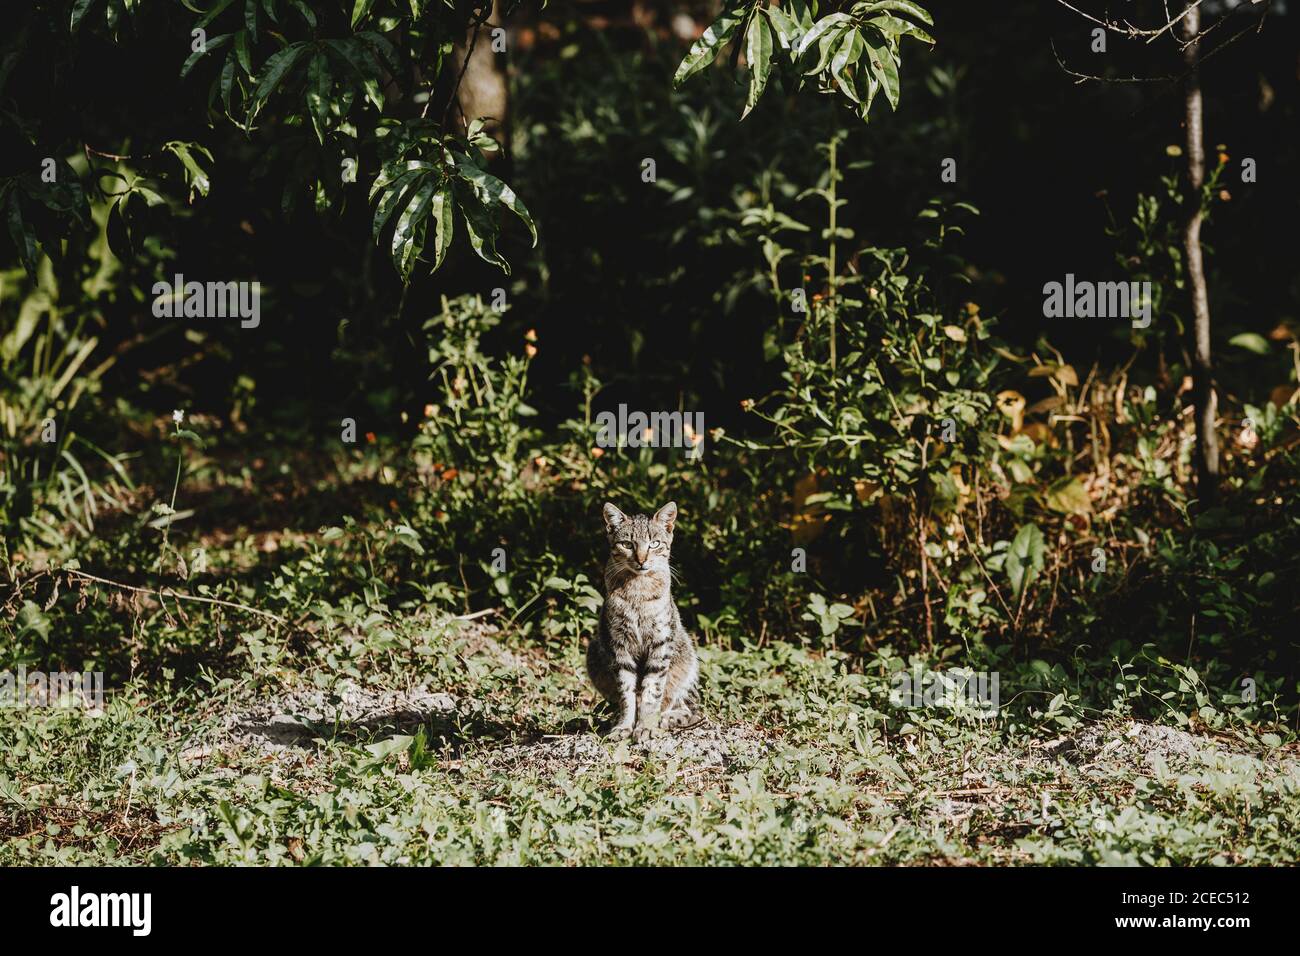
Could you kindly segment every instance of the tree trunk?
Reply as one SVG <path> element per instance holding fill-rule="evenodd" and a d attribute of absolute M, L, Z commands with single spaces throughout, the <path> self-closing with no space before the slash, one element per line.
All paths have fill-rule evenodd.
<path fill-rule="evenodd" d="M 460 113 L 467 124 L 475 119 L 482 118 L 486 120 L 485 131 L 496 138 L 507 155 L 509 150 L 509 90 L 503 62 L 506 53 L 495 51 L 493 30 L 501 26 L 499 6 L 494 4 L 493 13 L 486 23 L 476 29 L 471 29 L 464 39 L 456 43 L 453 51 L 452 66 L 460 81 L 457 96 Z"/>
<path fill-rule="evenodd" d="M 1197 496 L 1202 506 L 1212 505 L 1217 497 L 1219 473 L 1219 452 L 1216 428 L 1217 400 L 1213 379 L 1209 309 L 1200 235 L 1202 221 L 1201 192 L 1204 181 L 1204 154 L 1203 103 L 1198 71 L 1199 57 L 1200 8 L 1189 0 L 1187 13 L 1182 22 L 1185 63 L 1189 71 L 1184 93 L 1189 207 L 1183 236 L 1192 306 L 1194 343 L 1192 376 L 1196 437 Z"/>

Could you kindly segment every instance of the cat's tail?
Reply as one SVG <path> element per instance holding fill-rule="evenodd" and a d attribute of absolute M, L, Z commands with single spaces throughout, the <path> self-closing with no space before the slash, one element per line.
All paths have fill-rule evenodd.
<path fill-rule="evenodd" d="M 663 714 L 661 720 L 661 726 L 666 729 L 675 730 L 684 730 L 696 727 L 704 723 L 706 719 L 700 700 L 698 690 L 693 687 L 685 697 L 670 710 Z"/>

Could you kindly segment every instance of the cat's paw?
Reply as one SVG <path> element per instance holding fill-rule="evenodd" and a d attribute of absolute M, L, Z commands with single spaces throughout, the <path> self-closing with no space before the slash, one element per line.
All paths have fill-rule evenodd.
<path fill-rule="evenodd" d="M 635 728 L 632 732 L 632 736 L 635 743 L 640 744 L 648 744 L 655 734 L 656 728 L 647 725 L 643 725 Z"/>
<path fill-rule="evenodd" d="M 633 736 L 633 728 L 620 726 L 614 728 L 606 735 L 606 739 L 612 742 L 617 742 L 629 739 Z"/>

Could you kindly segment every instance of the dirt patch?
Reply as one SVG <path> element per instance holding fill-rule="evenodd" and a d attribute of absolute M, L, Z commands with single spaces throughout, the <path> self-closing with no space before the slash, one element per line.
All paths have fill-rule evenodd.
<path fill-rule="evenodd" d="M 1084 769 L 1101 764 L 1147 767 L 1149 755 L 1157 755 L 1172 767 L 1217 763 L 1226 758 L 1244 758 L 1259 764 L 1261 769 L 1277 769 L 1293 773 L 1300 772 L 1300 759 L 1290 747 L 1267 752 L 1231 736 L 1198 734 L 1173 727 L 1136 721 L 1091 724 L 1042 747 L 1039 753 Z"/>
<path fill-rule="evenodd" d="M 206 741 L 181 752 L 182 759 L 200 759 L 218 749 L 254 749 L 273 754 L 292 749 L 313 749 L 319 739 L 346 739 L 350 742 L 397 733 L 406 733 L 456 713 L 456 700 L 449 694 L 429 691 L 424 685 L 408 690 L 378 690 L 349 681 L 339 683 L 328 691 L 312 686 L 294 688 L 280 694 L 246 701 L 228 711 Z"/>

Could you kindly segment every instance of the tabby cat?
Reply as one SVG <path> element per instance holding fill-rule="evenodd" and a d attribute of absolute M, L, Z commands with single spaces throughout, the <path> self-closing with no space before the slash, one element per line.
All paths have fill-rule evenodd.
<path fill-rule="evenodd" d="M 684 628 L 671 593 L 670 555 L 677 510 L 675 502 L 669 502 L 652 515 L 626 515 L 611 503 L 603 504 L 603 517 L 610 550 L 605 570 L 606 597 L 601 613 L 598 633 L 587 648 L 587 670 L 593 684 L 612 706 L 618 718 L 610 736 L 644 739 L 658 728 L 683 729 L 703 722 L 698 693 L 698 665 L 694 639 Z"/>

